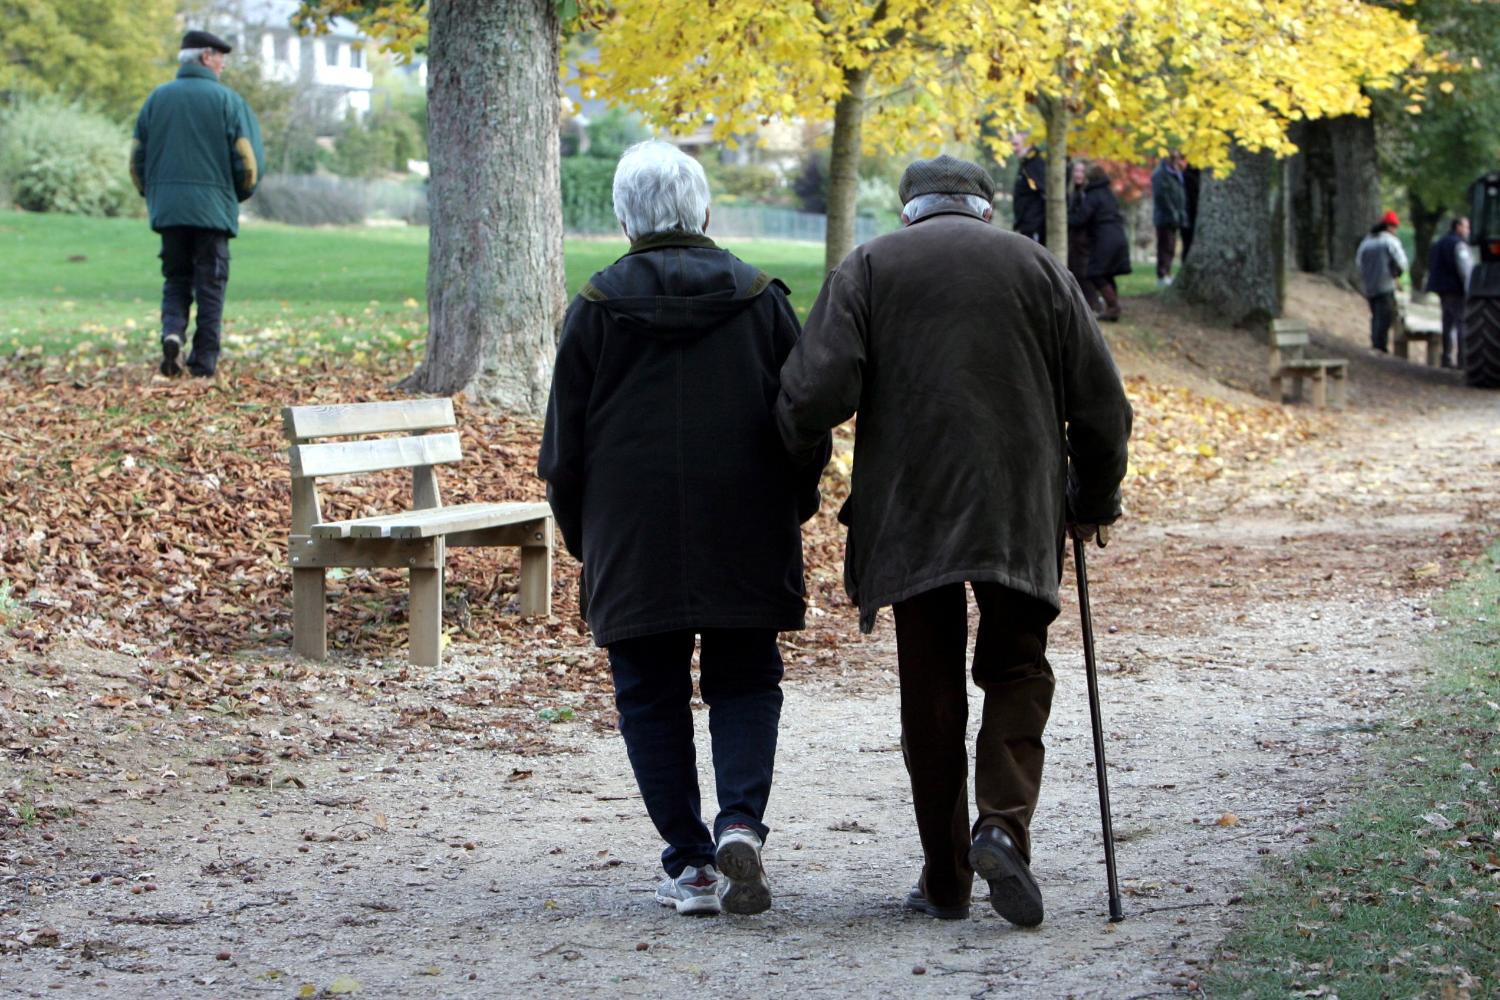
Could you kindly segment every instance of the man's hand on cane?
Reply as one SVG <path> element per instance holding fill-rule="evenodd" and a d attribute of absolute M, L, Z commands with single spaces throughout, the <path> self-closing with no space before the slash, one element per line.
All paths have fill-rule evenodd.
<path fill-rule="evenodd" d="M 1104 524 L 1076 523 L 1068 523 L 1067 530 L 1070 538 L 1087 543 L 1091 540 L 1095 540 L 1099 548 L 1107 547 L 1111 529 L 1110 525 Z"/>

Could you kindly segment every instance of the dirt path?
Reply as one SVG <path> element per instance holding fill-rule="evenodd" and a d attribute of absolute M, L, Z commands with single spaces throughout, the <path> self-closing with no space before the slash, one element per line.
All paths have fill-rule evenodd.
<path fill-rule="evenodd" d="M 767 860 L 777 903 L 763 917 L 686 920 L 653 904 L 658 844 L 638 801 L 618 737 L 581 719 L 550 728 L 541 753 L 509 753 L 417 724 L 382 745 L 340 735 L 379 728 L 424 705 L 423 685 L 339 687 L 301 679 L 304 702 L 205 729 L 162 711 L 103 729 L 107 760 L 80 817 L 27 828 L 0 845 L 0 996 L 297 997 L 358 985 L 366 997 L 851 996 L 1195 996 L 1197 971 L 1212 953 L 1260 856 L 1312 842 L 1359 778 L 1360 756 L 1391 727 L 1411 722 L 1401 698 L 1423 679 L 1420 642 L 1438 624 L 1426 601 L 1496 529 L 1500 466 L 1495 397 L 1429 379 L 1419 413 L 1374 393 L 1289 460 L 1212 480 L 1178 516 L 1128 528 L 1091 563 L 1126 922 L 1108 925 L 1076 614 L 1070 602 L 1053 630 L 1052 662 L 1060 680 L 1034 851 L 1049 917 L 1037 932 L 1011 929 L 978 898 L 971 920 L 944 924 L 902 913 L 898 902 L 916 878 L 919 855 L 900 758 L 889 618 L 865 641 L 848 626 L 840 671 L 812 670 L 791 650 Z M 426 690 L 472 689 L 477 679 L 504 680 L 516 663 L 457 649 Z M 73 649 L 63 666 L 101 691 L 137 666 L 127 657 Z M 67 755 L 50 762 L 11 753 L 0 786 L 21 782 L 43 801 Z M 308 730 L 320 731 L 325 753 L 297 751 Z"/>

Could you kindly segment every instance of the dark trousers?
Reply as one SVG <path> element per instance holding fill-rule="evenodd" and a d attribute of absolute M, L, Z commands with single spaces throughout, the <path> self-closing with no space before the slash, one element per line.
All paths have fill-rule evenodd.
<path fill-rule="evenodd" d="M 995 583 L 972 583 L 980 614 L 972 670 L 975 684 L 985 693 L 975 755 L 976 822 L 969 825 L 966 733 L 968 708 L 965 667 L 968 628 L 967 603 L 963 584 L 945 585 L 894 605 L 901 693 L 902 742 L 925 863 L 921 882 L 928 899 L 939 906 L 962 905 L 969 900 L 973 874 L 966 857 L 974 832 L 997 825 L 1030 857 L 1029 824 L 1038 799 L 1044 758 L 1043 733 L 1050 711 L 1055 679 L 1045 656 L 1047 627 L 1057 614 L 1048 604 Z"/>
<path fill-rule="evenodd" d="M 1109 320 L 1118 320 L 1121 315 L 1121 309 L 1116 282 L 1113 276 L 1097 276 L 1086 279 L 1081 284 L 1086 297 L 1100 319 Z"/>
<path fill-rule="evenodd" d="M 1465 295 L 1461 293 L 1440 294 L 1441 314 L 1441 325 L 1443 341 L 1444 363 L 1451 367 L 1458 367 L 1463 364 L 1462 349 L 1465 300 Z"/>
<path fill-rule="evenodd" d="M 693 729 L 691 664 L 695 634 L 687 629 L 614 642 L 608 647 L 622 734 L 637 783 L 651 819 L 668 846 L 662 853 L 662 866 L 673 879 L 688 865 L 700 867 L 713 863 L 716 837 L 729 825 L 749 825 L 764 841 L 769 831 L 762 821 L 772 782 L 779 717 L 783 699 L 779 684 L 784 670 L 775 631 L 767 629 L 712 629 L 701 632 L 700 692 L 709 709 L 709 724 L 719 810 L 711 836 L 702 819 Z"/>
<path fill-rule="evenodd" d="M 1176 254 L 1177 235 L 1178 231 L 1176 227 L 1164 227 L 1160 226 L 1156 228 L 1157 244 L 1157 259 L 1156 272 L 1158 279 L 1164 278 L 1171 275 L 1172 267 Z"/>
<path fill-rule="evenodd" d="M 1395 316 L 1396 305 L 1394 291 L 1367 297 L 1371 312 L 1371 346 L 1376 350 L 1384 352 L 1388 351 L 1388 335 Z"/>
<path fill-rule="evenodd" d="M 228 234 L 220 231 L 190 227 L 169 227 L 161 231 L 162 245 L 161 256 L 164 281 L 161 315 L 163 337 L 173 334 L 184 338 L 193 302 L 197 301 L 197 320 L 187 367 L 200 374 L 210 374 L 215 370 L 220 350 L 220 333 L 225 291 L 229 274 Z"/>

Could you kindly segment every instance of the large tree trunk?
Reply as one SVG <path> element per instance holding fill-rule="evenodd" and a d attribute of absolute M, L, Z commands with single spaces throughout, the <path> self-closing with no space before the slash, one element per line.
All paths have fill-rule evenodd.
<path fill-rule="evenodd" d="M 1183 297 L 1208 306 L 1234 325 L 1260 326 L 1281 313 L 1280 290 L 1285 286 L 1278 272 L 1283 260 L 1284 233 L 1277 229 L 1277 220 L 1284 217 L 1275 204 L 1280 195 L 1276 162 L 1269 152 L 1250 153 L 1238 147 L 1232 152 L 1236 170 L 1223 179 L 1204 174 L 1193 252 L 1185 262 L 1174 286 Z"/>
<path fill-rule="evenodd" d="M 1289 163 L 1288 176 L 1290 188 L 1291 232 L 1296 265 L 1304 272 L 1319 273 L 1329 270 L 1329 251 L 1332 240 L 1334 176 L 1333 155 L 1327 120 L 1295 122 L 1290 135 L 1300 151 Z"/>
<path fill-rule="evenodd" d="M 863 69 L 845 71 L 846 90 L 836 103 L 829 164 L 830 176 L 826 213 L 825 272 L 834 269 L 854 249 L 856 223 L 859 168 L 862 151 L 862 124 L 865 108 L 865 96 L 868 71 Z"/>
<path fill-rule="evenodd" d="M 1071 122 L 1071 114 L 1065 99 L 1047 99 L 1042 105 L 1047 124 L 1046 201 L 1047 247 L 1059 261 L 1066 262 L 1068 258 L 1067 196 L 1068 190 L 1068 133 Z"/>
<path fill-rule="evenodd" d="M 475 400 L 513 412 L 539 414 L 546 406 L 559 323 L 565 305 L 559 163 L 559 24 L 554 0 L 432 0 L 429 10 L 429 78 L 430 240 L 427 288 L 429 328 L 425 361 L 402 385 L 407 389 L 445 394 L 463 391 Z"/>
<path fill-rule="evenodd" d="M 1437 225 L 1443 214 L 1443 209 L 1429 209 L 1419 195 L 1413 192 L 1409 194 L 1409 220 L 1414 232 L 1413 254 L 1410 263 L 1410 286 L 1414 300 L 1421 293 L 1425 285 L 1428 253 L 1436 233 Z"/>
<path fill-rule="evenodd" d="M 1376 141 L 1373 117 L 1340 116 L 1327 122 L 1334 169 L 1331 234 L 1328 269 L 1334 275 L 1360 288 L 1360 280 L 1355 255 L 1359 244 L 1381 215 Z"/>

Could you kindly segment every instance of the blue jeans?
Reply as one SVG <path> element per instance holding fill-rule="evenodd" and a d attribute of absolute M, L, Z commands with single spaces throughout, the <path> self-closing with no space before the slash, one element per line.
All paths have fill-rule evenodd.
<path fill-rule="evenodd" d="M 700 867 L 713 863 L 716 838 L 730 825 L 745 824 L 764 840 L 769 832 L 762 820 L 771 788 L 782 695 L 779 684 L 784 670 L 775 631 L 767 629 L 711 629 L 701 631 L 700 692 L 709 709 L 709 725 L 719 809 L 712 836 L 702 820 L 691 704 L 692 680 L 690 671 L 695 635 L 693 630 L 680 630 L 614 642 L 608 648 L 622 735 L 647 811 L 667 846 L 661 864 L 673 879 L 689 865 Z"/>

